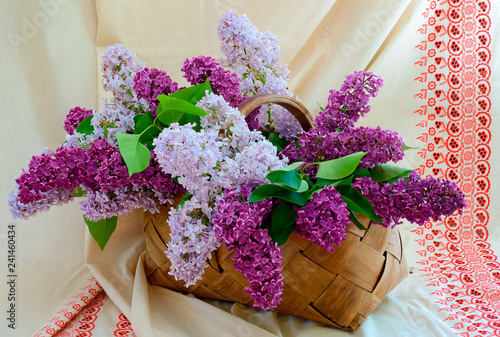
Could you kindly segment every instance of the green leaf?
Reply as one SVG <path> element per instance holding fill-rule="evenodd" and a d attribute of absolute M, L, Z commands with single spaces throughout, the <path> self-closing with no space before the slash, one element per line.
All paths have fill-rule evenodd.
<path fill-rule="evenodd" d="M 365 168 L 359 168 L 355 170 L 353 176 L 355 177 L 353 178 L 366 177 L 371 177 L 371 174 L 369 170 Z"/>
<path fill-rule="evenodd" d="M 145 129 L 139 136 L 139 141 L 144 144 L 153 140 L 161 133 L 161 129 L 155 125 L 151 125 Z"/>
<path fill-rule="evenodd" d="M 157 119 L 166 125 L 169 125 L 173 123 L 177 122 L 182 125 L 192 121 L 196 121 L 197 119 L 185 115 L 204 116 L 209 115 L 206 111 L 186 101 L 179 99 L 173 98 L 170 96 L 163 95 L 159 95 L 158 98 L 161 103 L 157 112 Z M 182 120 L 183 116 L 185 118 Z M 199 119 L 198 122 L 199 125 Z"/>
<path fill-rule="evenodd" d="M 348 193 L 344 193 L 340 192 L 342 194 L 341 198 L 346 202 L 348 209 L 363 215 L 376 222 L 381 223 L 384 221 L 375 214 L 372 204 L 358 191 L 354 188 L 350 188 Z"/>
<path fill-rule="evenodd" d="M 84 219 L 88 227 L 90 233 L 94 239 L 98 244 L 102 250 L 103 250 L 113 232 L 115 231 L 117 223 L 117 215 L 109 218 L 102 219 L 96 222 L 89 220 L 84 216 Z"/>
<path fill-rule="evenodd" d="M 358 152 L 343 157 L 319 163 L 318 171 L 316 177 L 328 180 L 332 180 L 341 179 L 346 177 L 353 173 L 359 164 L 360 160 L 367 153 L 363 152 Z"/>
<path fill-rule="evenodd" d="M 139 141 L 140 135 L 128 134 L 120 133 L 116 133 L 119 150 L 127 166 L 129 174 L 130 176 L 134 173 L 141 172 L 147 168 L 149 164 L 151 156 L 149 149 Z"/>
<path fill-rule="evenodd" d="M 179 99 L 190 103 L 195 104 L 202 98 L 206 95 L 207 89 L 209 93 L 214 93 L 208 80 L 201 84 L 185 88 L 178 91 L 169 95 L 169 97 Z"/>
<path fill-rule="evenodd" d="M 74 196 L 75 197 L 82 197 L 86 194 L 85 193 L 81 187 L 79 187 L 75 188 L 72 192 L 72 193 Z"/>
<path fill-rule="evenodd" d="M 361 230 L 365 230 L 366 231 L 367 229 L 360 221 L 356 213 L 350 210 L 349 209 L 350 214 L 349 216 L 349 220 Z"/>
<path fill-rule="evenodd" d="M 272 216 L 272 232 L 276 232 L 286 227 L 293 225 L 295 221 L 297 214 L 292 205 L 288 202 L 282 201 L 275 209 Z"/>
<path fill-rule="evenodd" d="M 91 121 L 93 117 L 93 115 L 86 117 L 81 123 L 80 121 L 80 123 L 75 130 L 75 132 L 76 132 L 87 135 L 92 135 L 94 132 L 94 128 L 91 123 Z"/>
<path fill-rule="evenodd" d="M 154 119 L 152 115 L 151 111 L 148 111 L 144 114 L 142 114 L 134 116 L 135 124 L 135 134 L 140 134 L 154 123 Z M 139 116 L 139 118 L 135 119 Z"/>
<path fill-rule="evenodd" d="M 376 182 L 385 182 L 392 179 L 396 179 L 404 177 L 412 172 L 412 170 L 388 164 L 376 164 L 374 168 L 372 168 L 372 179 Z"/>
<path fill-rule="evenodd" d="M 267 137 L 267 138 L 278 150 L 278 152 L 280 152 L 291 143 L 287 140 L 283 138 L 282 138 L 278 132 L 271 132 Z"/>
<path fill-rule="evenodd" d="M 402 151 L 404 151 L 412 149 L 421 149 L 418 147 L 410 147 L 405 145 L 405 146 L 400 147 L 404 150 Z"/>
<path fill-rule="evenodd" d="M 187 192 L 186 192 L 180 201 L 176 208 L 176 210 L 177 210 L 184 205 L 185 202 L 189 200 L 194 196 Z"/>
<path fill-rule="evenodd" d="M 272 240 L 278 244 L 278 246 L 280 246 L 284 244 L 288 239 L 295 229 L 295 226 L 288 226 L 276 232 L 270 231 L 271 232 L 268 231 L 269 234 Z"/>
<path fill-rule="evenodd" d="M 266 184 L 258 187 L 253 191 L 248 201 L 249 202 L 255 202 L 263 200 L 272 197 L 280 198 L 303 207 L 307 202 L 309 200 L 310 194 L 309 192 L 304 192 L 300 193 L 293 191 L 291 191 L 283 187 L 279 186 L 275 184 Z"/>
<path fill-rule="evenodd" d="M 301 175 L 297 171 L 293 170 L 275 170 L 266 175 L 266 178 L 270 181 L 274 183 L 281 184 L 285 185 L 289 187 L 293 190 L 298 190 L 301 186 Z"/>

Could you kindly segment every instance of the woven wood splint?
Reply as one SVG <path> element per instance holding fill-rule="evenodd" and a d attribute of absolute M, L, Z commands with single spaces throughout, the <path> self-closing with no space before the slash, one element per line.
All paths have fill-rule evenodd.
<path fill-rule="evenodd" d="M 332 254 L 293 233 L 289 240 L 283 245 L 283 266 L 284 286 L 282 300 L 275 311 L 300 317 L 346 330 L 356 329 L 369 314 L 373 312 L 387 294 L 406 277 L 408 272 L 404 258 L 400 235 L 397 229 L 385 228 L 379 225 L 372 225 L 370 220 L 360 215 L 360 220 L 369 231 L 361 231 L 351 223 L 345 240 Z M 191 293 L 199 297 L 236 302 L 252 306 L 253 302 L 244 290 L 249 284 L 241 273 L 233 269 L 232 253 L 223 245 L 209 258 L 202 280 L 187 288 L 182 281 L 177 281 L 169 273 L 170 263 L 165 253 L 166 245 L 170 240 L 170 230 L 168 224 L 168 212 L 171 207 L 166 207 L 158 214 L 144 213 L 144 229 L 146 237 L 145 269 L 149 283 L 181 292 Z M 282 105 L 295 116 L 307 131 L 312 125 L 312 117 L 304 106 L 290 97 L 275 95 L 258 95 L 245 101 L 239 108 L 242 113 L 246 115 L 261 105 L 271 103 Z M 177 205 L 183 195 L 177 195 L 173 206 Z"/>

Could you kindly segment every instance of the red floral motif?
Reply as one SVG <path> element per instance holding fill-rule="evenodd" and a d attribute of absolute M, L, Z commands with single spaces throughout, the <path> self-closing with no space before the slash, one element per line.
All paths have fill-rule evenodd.
<path fill-rule="evenodd" d="M 58 335 L 58 337 L 66 336 L 91 337 L 91 331 L 94 327 L 93 323 L 102 304 L 102 300 L 105 296 L 99 283 L 93 278 L 87 280 L 87 284 L 78 291 L 76 295 L 72 296 L 73 300 L 65 304 L 63 308 L 42 328 L 33 337 L 46 337 Z M 68 334 L 68 331 L 77 331 L 82 334 Z M 91 300 L 92 302 L 88 304 Z"/>
<path fill-rule="evenodd" d="M 136 336 L 132 329 L 130 321 L 122 314 L 121 313 L 118 317 L 119 321 L 116 326 L 117 328 L 114 332 L 114 336 L 117 337 L 136 337 Z"/>
<path fill-rule="evenodd" d="M 449 319 L 460 336 L 500 336 L 500 296 L 494 291 L 500 284 L 500 270 L 497 258 L 487 242 L 488 238 L 490 174 L 490 149 L 491 133 L 490 98 L 491 87 L 490 83 L 491 37 L 490 1 L 455 0 L 441 1 L 428 0 L 428 7 L 423 16 L 427 18 L 427 30 L 418 30 L 427 37 L 417 48 L 425 53 L 424 60 L 418 64 L 425 67 L 419 80 L 427 90 L 427 96 L 415 95 L 426 102 L 416 111 L 425 119 L 417 125 L 423 127 L 422 136 L 418 138 L 428 144 L 420 153 L 425 163 L 418 169 L 421 174 L 447 178 L 459 184 L 470 202 L 461 215 L 452 216 L 437 223 L 428 223 L 417 231 L 417 243 L 426 249 L 417 251 L 424 259 L 420 262 L 422 274 L 429 281 L 428 285 L 434 289 L 433 293 L 441 296 L 439 302 L 449 314 Z"/>

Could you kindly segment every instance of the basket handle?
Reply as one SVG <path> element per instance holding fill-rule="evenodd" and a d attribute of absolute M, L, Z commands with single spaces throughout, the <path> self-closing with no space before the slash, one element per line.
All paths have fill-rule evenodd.
<path fill-rule="evenodd" d="M 270 103 L 278 104 L 290 112 L 298 121 L 301 125 L 304 131 L 307 131 L 312 128 L 313 117 L 312 116 L 304 105 L 295 99 L 286 95 L 268 94 L 258 94 L 249 98 L 248 98 L 238 106 L 240 113 L 246 116 L 259 107 L 265 104 Z"/>

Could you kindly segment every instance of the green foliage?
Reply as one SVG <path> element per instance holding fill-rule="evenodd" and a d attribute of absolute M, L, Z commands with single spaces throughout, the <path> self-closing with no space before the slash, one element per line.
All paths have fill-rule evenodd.
<path fill-rule="evenodd" d="M 98 244 L 102 250 L 103 250 L 113 232 L 115 231 L 117 223 L 117 215 L 109 218 L 102 219 L 96 222 L 89 220 L 84 216 L 84 219 L 88 227 L 90 233 L 94 239 Z"/>

